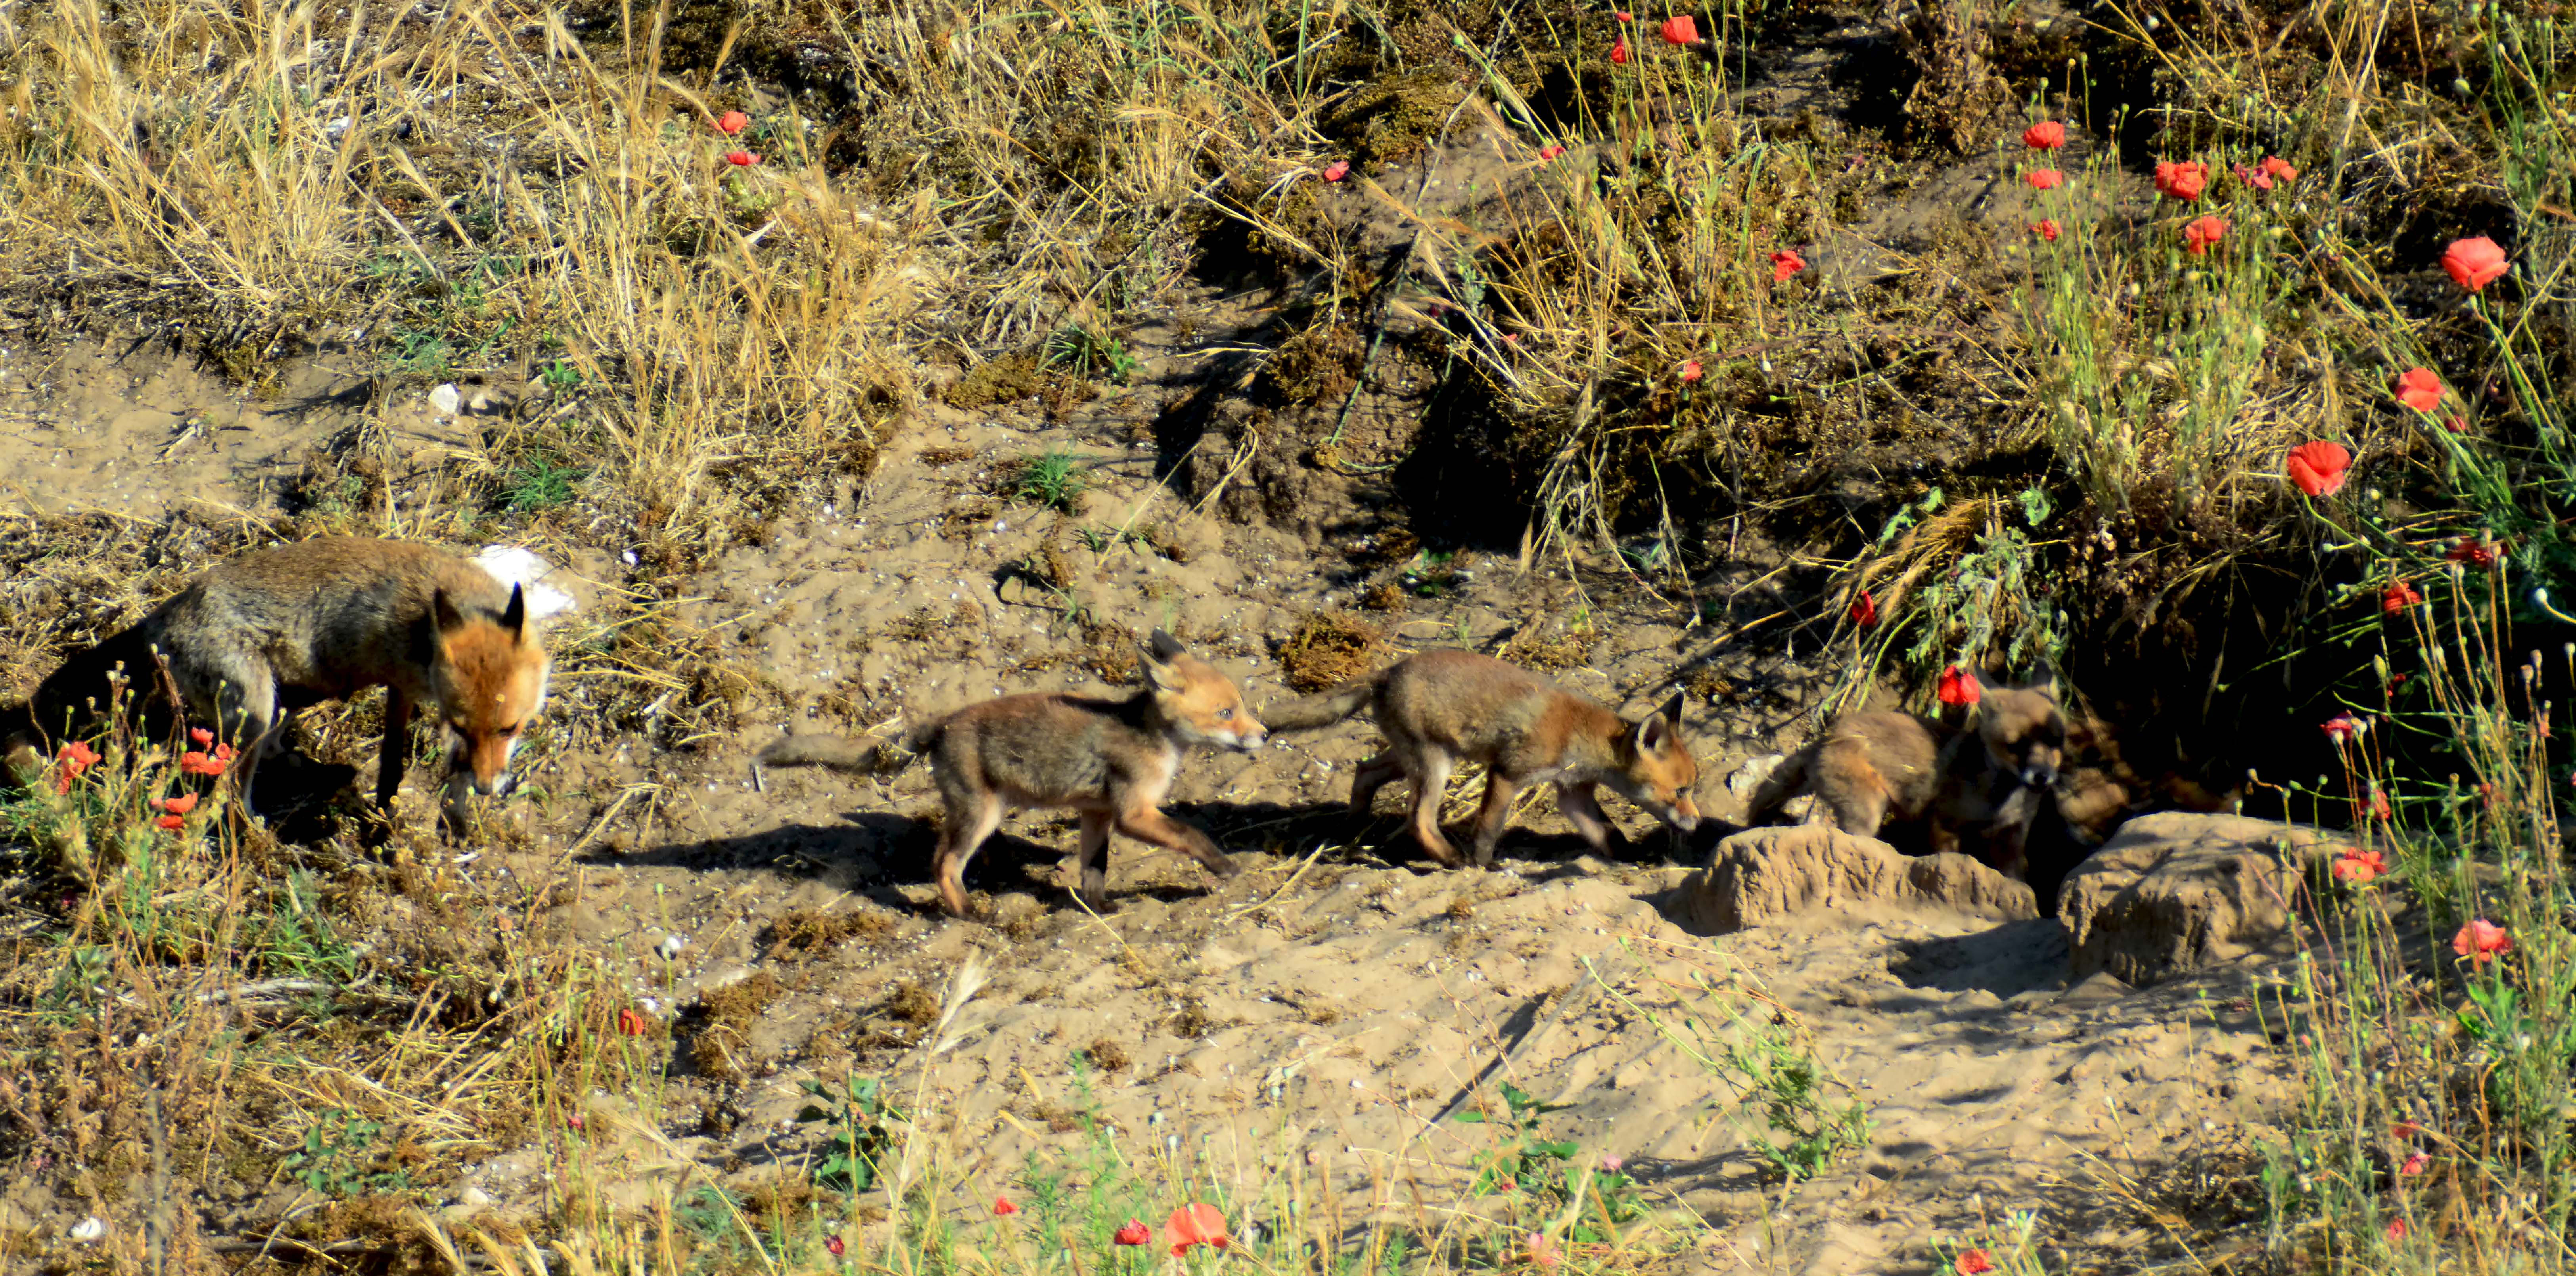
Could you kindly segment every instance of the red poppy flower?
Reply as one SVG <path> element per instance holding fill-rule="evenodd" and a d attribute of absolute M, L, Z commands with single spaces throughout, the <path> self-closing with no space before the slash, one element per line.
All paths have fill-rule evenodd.
<path fill-rule="evenodd" d="M 2492 239 L 2482 236 L 2455 241 L 2448 246 L 2441 259 L 2441 266 L 2459 286 L 2468 291 L 2477 292 L 2507 272 L 2510 262 L 2503 250 Z"/>
<path fill-rule="evenodd" d="M 617 1015 L 618 1030 L 624 1036 L 644 1036 L 649 1025 L 644 1015 L 635 1008 L 621 1008 Z"/>
<path fill-rule="evenodd" d="M 2443 424 L 2447 431 L 2456 434 L 2465 434 L 2469 432 L 2469 426 L 2464 417 L 2454 414 L 2444 419 Z"/>
<path fill-rule="evenodd" d="M 1769 259 L 1774 266 L 1776 283 L 1785 281 L 1793 275 L 1806 268 L 1807 264 L 1799 253 L 1793 249 L 1781 249 L 1770 254 Z"/>
<path fill-rule="evenodd" d="M 750 117 L 745 113 L 737 110 L 727 112 L 717 118 L 713 123 L 715 130 L 727 136 L 737 135 L 750 123 Z"/>
<path fill-rule="evenodd" d="M 1164 1230 L 1164 1237 L 1171 1255 L 1178 1258 L 1196 1245 L 1205 1244 L 1219 1251 L 1227 1250 L 1232 1243 L 1223 1216 L 1216 1207 L 1203 1203 L 1193 1203 L 1176 1210 L 1167 1221 Z"/>
<path fill-rule="evenodd" d="M 1668 43 L 1679 45 L 1695 45 L 1702 39 L 1696 27 L 1695 17 L 1688 15 L 1676 15 L 1665 20 L 1660 29 L 1662 37 Z"/>
<path fill-rule="evenodd" d="M 2187 202 L 2198 200 L 2205 191 L 2208 178 L 2207 165 L 2197 161 L 2176 162 L 2160 161 L 2155 168 L 2155 185 L 2159 192 L 2168 197 Z"/>
<path fill-rule="evenodd" d="M 831 1234 L 826 1237 L 825 1243 L 827 1251 L 836 1258 L 845 1255 L 845 1243 L 839 1234 Z"/>
<path fill-rule="evenodd" d="M 2392 1243 L 2404 1241 L 2409 1232 L 2408 1223 L 2402 1218 L 2395 1218 L 2390 1221 L 2385 1230 L 2386 1237 Z"/>
<path fill-rule="evenodd" d="M 1981 699 L 1982 689 L 1980 682 L 1972 673 L 1953 663 L 1945 669 L 1939 679 L 1937 695 L 1942 704 L 1954 707 L 1977 704 Z"/>
<path fill-rule="evenodd" d="M 1021 1209 L 1004 1197 L 996 1197 L 992 1207 L 992 1212 L 997 1216 L 1008 1216 L 1018 1214 Z"/>
<path fill-rule="evenodd" d="M 1616 42 L 1609 55 L 1609 60 L 1615 65 L 1623 65 L 1629 62 L 1630 58 L 1629 47 L 1623 35 Z"/>
<path fill-rule="evenodd" d="M 158 827 L 165 831 L 177 831 L 184 827 L 185 821 L 183 817 L 176 815 L 164 815 L 157 818 L 155 822 Z"/>
<path fill-rule="evenodd" d="M 1614 16 L 1617 21 L 1621 23 L 1629 23 L 1634 21 L 1633 13 L 1629 11 L 1619 10 L 1614 12 Z"/>
<path fill-rule="evenodd" d="M 1350 164 L 1346 159 L 1337 159 L 1327 166 L 1323 171 L 1322 175 L 1327 182 L 1341 182 L 1349 172 Z"/>
<path fill-rule="evenodd" d="M 1954 1263 L 1954 1271 L 1960 1276 L 1979 1276 L 1996 1270 L 1996 1265 L 1990 1252 L 1982 1247 L 1964 1251 L 1958 1255 Z"/>
<path fill-rule="evenodd" d="M 2067 136 L 2064 124 L 2054 120 L 2041 122 L 2028 127 L 2022 136 L 2025 145 L 2031 149 L 2052 150 L 2062 147 Z"/>
<path fill-rule="evenodd" d="M 1552 160 L 1566 153 L 1567 147 L 1560 144 L 1550 144 L 1539 149 L 1537 153 L 1539 159 L 1546 161 Z"/>
<path fill-rule="evenodd" d="M 762 162 L 759 154 L 742 151 L 727 152 L 724 158 L 727 164 L 739 167 L 748 167 L 757 165 Z"/>
<path fill-rule="evenodd" d="M 1142 1220 L 1132 1218 L 1112 1235 L 1115 1243 L 1122 1246 L 1143 1246 L 1152 1238 L 1151 1230 Z"/>
<path fill-rule="evenodd" d="M 2285 458 L 2285 466 L 2291 480 L 2310 497 L 2330 496 L 2344 485 L 2352 455 L 2341 445 L 2326 441 L 2311 441 L 2290 449 Z"/>
<path fill-rule="evenodd" d="M 1867 590 L 1862 590 L 1850 605 L 1848 611 L 1849 618 L 1856 626 L 1867 627 L 1875 625 L 1878 620 L 1878 610 L 1873 597 Z"/>
<path fill-rule="evenodd" d="M 189 793 L 179 796 L 161 800 L 155 804 L 170 814 L 183 816 L 193 811 L 199 803 L 199 794 Z"/>
<path fill-rule="evenodd" d="M 2274 183 L 2272 175 L 2264 170 L 2239 163 L 2231 166 L 2232 170 L 2239 180 L 2258 189 L 2267 191 L 2273 189 Z"/>
<path fill-rule="evenodd" d="M 215 738 L 210 730 L 203 728 L 193 728 L 188 733 L 190 740 L 201 748 L 212 747 Z"/>
<path fill-rule="evenodd" d="M 2262 171 L 2282 183 L 2295 182 L 2299 175 L 2299 169 L 2288 162 L 2276 156 L 2267 156 L 2259 166 Z"/>
<path fill-rule="evenodd" d="M 187 774 L 206 777 L 221 776 L 237 756 L 233 747 L 228 744 L 217 744 L 211 752 L 187 751 L 180 758 L 180 769 Z"/>
<path fill-rule="evenodd" d="M 2384 587 L 2381 596 L 2384 612 L 2391 614 L 2398 613 L 2423 601 L 2423 597 L 2407 580 L 2399 579 Z"/>
<path fill-rule="evenodd" d="M 2383 854 L 2376 850 L 2346 850 L 2333 864 L 2332 873 L 2336 880 L 2353 884 L 2367 883 L 2386 873 L 2387 868 Z"/>
<path fill-rule="evenodd" d="M 2506 929 L 2483 918 L 2476 918 L 2466 923 L 2454 937 L 2452 946 L 2456 954 L 2481 965 L 2498 955 L 2513 950 L 2513 943 Z"/>
<path fill-rule="evenodd" d="M 2335 744 L 2342 745 L 2356 741 L 2367 733 L 2368 723 L 2349 712 L 2341 713 L 2321 724 L 2321 728 Z"/>
<path fill-rule="evenodd" d="M 2065 182 L 2064 174 L 2058 170 L 2048 168 L 2032 169 L 2024 175 L 2024 180 L 2035 189 L 2045 191 L 2060 187 Z"/>
<path fill-rule="evenodd" d="M 2437 374 L 2427 368 L 2415 367 L 2405 371 L 2398 377 L 2396 397 L 2407 406 L 2423 412 L 2430 412 L 2439 404 L 2443 393 L 2443 386 Z"/>
<path fill-rule="evenodd" d="M 2391 817 L 2391 806 L 2384 791 L 2374 784 L 2370 791 L 2368 807 L 2371 817 L 2385 820 Z"/>
<path fill-rule="evenodd" d="M 2458 539 L 2445 555 L 2446 560 L 2461 563 L 2480 568 L 2492 567 L 2497 559 L 2492 544 L 2466 537 Z"/>
<path fill-rule="evenodd" d="M 2213 215 L 2198 218 L 2184 227 L 2185 249 L 2193 255 L 2205 255 L 2209 248 L 2219 242 L 2231 227 L 2225 219 Z"/>
<path fill-rule="evenodd" d="M 1703 377 L 1703 367 L 1697 360 L 1690 360 L 1681 364 L 1678 373 L 1679 379 L 1684 382 L 1695 382 Z"/>
<path fill-rule="evenodd" d="M 79 741 L 72 741 L 64 745 L 58 753 L 58 757 L 70 765 L 84 769 L 101 761 L 103 757 L 87 744 Z"/>
<path fill-rule="evenodd" d="M 2431 1161 L 2429 1154 L 2419 1151 L 2409 1156 L 2400 1167 L 2401 1175 L 2412 1177 L 2421 1175 L 2428 1169 Z"/>
<path fill-rule="evenodd" d="M 2061 226 L 2053 219 L 2044 219 L 2039 222 L 2031 224 L 2029 229 L 2045 241 L 2054 242 L 2060 238 Z"/>

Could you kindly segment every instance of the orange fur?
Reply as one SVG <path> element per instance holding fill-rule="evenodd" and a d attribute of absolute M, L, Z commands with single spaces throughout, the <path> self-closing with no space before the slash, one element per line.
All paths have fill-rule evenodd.
<path fill-rule="evenodd" d="M 1556 784 L 1560 807 L 1595 851 L 1608 853 L 1610 830 L 1594 791 L 1606 785 L 1673 827 L 1688 832 L 1700 819 L 1693 795 L 1700 771 L 1680 733 L 1681 696 L 1634 725 L 1595 701 L 1565 691 L 1538 675 L 1491 657 L 1460 651 L 1431 651 L 1410 657 L 1371 677 L 1273 710 L 1273 725 L 1282 730 L 1324 726 L 1368 708 L 1387 741 L 1386 751 L 1361 763 L 1354 776 L 1351 807 L 1365 813 L 1378 789 L 1401 774 L 1412 787 L 1412 833 L 1427 855 L 1452 868 L 1462 861 L 1438 827 L 1437 814 L 1450 774 L 1460 761 L 1482 762 L 1489 770 L 1474 834 L 1476 864 L 1488 866 L 1519 789 L 1544 780 Z"/>
<path fill-rule="evenodd" d="M 380 686 L 388 688 L 377 797 L 391 804 L 408 758 L 407 729 L 414 708 L 429 712 L 448 735 L 449 798 L 507 790 L 509 757 L 543 702 L 548 667 L 543 648 L 528 628 L 524 597 L 463 557 L 426 545 L 368 538 L 323 537 L 242 555 L 201 575 L 137 624 L 66 660 L 12 719 L 9 755 L 23 764 L 48 737 L 61 738 L 94 724 L 119 673 L 144 685 L 160 666 L 187 713 L 242 749 L 233 774 L 247 806 L 260 759 L 283 748 L 285 727 L 295 707 Z"/>
<path fill-rule="evenodd" d="M 946 810 L 935 867 L 942 906 L 953 917 L 971 915 L 962 874 L 979 847 L 997 828 L 1007 808 L 1072 808 L 1080 814 L 1079 894 L 1094 909 L 1106 906 L 1105 850 L 1111 830 L 1188 855 L 1222 878 L 1236 874 L 1235 864 L 1202 832 L 1160 812 L 1186 744 L 1257 752 L 1269 733 L 1252 715 L 1235 683 L 1158 629 L 1139 654 L 1148 685 L 1126 701 L 1105 701 L 1049 692 L 1007 696 L 962 708 L 913 732 L 906 746 L 930 757 Z M 792 735 L 765 748 L 757 760 L 764 766 L 816 765 L 865 771 L 876 749 L 855 740 Z"/>
<path fill-rule="evenodd" d="M 1758 787 L 1748 807 L 1747 823 L 1764 824 L 1801 791 L 1814 795 L 1815 808 L 1808 818 L 1860 836 L 1875 837 L 1888 822 L 1928 821 L 1932 850 L 1968 849 L 2005 871 L 2021 874 L 2030 826 L 2044 804 L 2052 801 L 2066 757 L 2067 728 L 2052 675 L 2026 687 L 2000 687 L 1977 679 L 1982 692 L 1964 731 L 1899 712 L 1867 711 L 1839 716 L 1823 736 L 1787 759 Z"/>

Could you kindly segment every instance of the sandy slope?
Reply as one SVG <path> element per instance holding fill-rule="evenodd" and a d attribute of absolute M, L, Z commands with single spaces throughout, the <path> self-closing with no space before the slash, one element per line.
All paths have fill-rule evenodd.
<path fill-rule="evenodd" d="M 1369 751 L 1364 723 L 1317 733 L 1253 758 L 1193 758 L 1175 794 L 1181 811 L 1245 850 L 1246 875 L 1218 890 L 1193 867 L 1122 841 L 1112 850 L 1113 911 L 1096 920 L 1071 907 L 1059 884 L 1071 828 L 1040 812 L 1013 817 L 970 875 L 994 922 L 949 924 L 928 910 L 927 778 L 918 768 L 880 784 L 825 774 L 777 774 L 756 792 L 743 759 L 779 728 L 846 729 L 919 716 L 1008 689 L 1107 689 L 1123 630 L 1170 627 L 1246 682 L 1256 706 L 1283 695 L 1269 651 L 1310 610 L 1351 602 L 1368 578 L 1338 554 L 1199 514 L 1154 481 L 1151 450 L 1117 427 L 1143 411 L 1113 397 L 1072 428 L 943 411 L 860 490 L 726 552 L 686 590 L 685 622 L 716 633 L 755 694 L 741 735 L 669 754 L 628 738 L 586 753 L 539 745 L 530 773 L 540 849 L 493 855 L 471 871 L 566 880 L 565 934 L 632 971 L 636 991 L 673 1015 L 685 1063 L 662 1103 L 657 1135 L 616 1139 L 618 1096 L 600 1105 L 610 1175 L 757 1177 L 818 1139 L 794 1121 L 797 1079 L 852 1070 L 901 1079 L 979 1195 L 1006 1187 L 1031 1155 L 1068 1148 L 1085 1105 L 1138 1146 L 1199 1147 L 1251 1183 L 1268 1163 L 1309 1166 L 1385 1201 L 1403 1184 L 1454 1185 L 1494 1134 L 1435 1117 L 1506 1079 L 1566 1108 L 1543 1129 L 1624 1161 L 1657 1195 L 1705 1217 L 1694 1260 L 1717 1270 L 1922 1271 L 1929 1240 L 2019 1208 L 2046 1208 L 2044 1236 L 2117 1269 L 2157 1240 L 2098 1210 L 2097 1165 L 2138 1177 L 2235 1128 L 2281 1094 L 2266 1040 L 2235 1005 L 2245 971 L 2143 994 L 2065 985 L 2064 943 L 2050 922 L 1998 926 L 1934 912 L 1819 917 L 1723 938 L 1687 934 L 1662 907 L 1683 867 L 1576 858 L 1566 825 L 1542 805 L 1524 812 L 1498 871 L 1441 873 L 1338 812 L 1350 764 Z M 1737 1093 L 1656 1028 L 1694 1017 L 1721 1039 L 1744 1040 L 1737 1012 L 1799 1039 L 1871 1109 L 1872 1144 L 1791 1191 L 1749 1154 Z M 188 499 L 268 507 L 274 457 L 245 457 L 229 478 L 155 461 L 150 447 L 18 437 L 0 450 L 23 463 L 54 447 L 53 498 L 149 517 Z M 1595 587 L 1603 637 L 1563 681 L 1636 713 L 1693 662 L 1795 691 L 1797 665 L 1711 647 L 1711 635 Z M 1480 643 L 1568 611 L 1568 585 L 1467 555 L 1468 587 L 1383 616 L 1400 647 Z M 55 368 L 53 399 L 107 422 L 243 410 L 168 373 L 86 353 Z M 1776 746 L 1786 715 L 1700 701 L 1693 706 L 1708 808 L 1731 810 L 1722 779 L 1744 757 Z M 1052 446 L 1081 455 L 1094 488 L 1071 518 L 989 495 L 995 465 Z M 717 1074 L 686 1060 L 705 1023 L 694 998 L 764 974 L 781 984 Z M 921 1008 L 971 956 L 990 977 L 931 1057 Z M 534 1156 L 518 1152 L 455 1184 L 512 1211 L 534 1201 Z M 812 913 L 873 919 L 819 953 L 777 952 L 775 922 Z M 1618 809 L 1649 861 L 1666 841 Z M 1008 569 L 1034 561 L 1065 579 L 1049 587 Z M 1145 533 L 1090 549 L 1083 528 Z M 675 932 L 688 941 L 667 969 L 654 949 Z M 1076 1078 L 1074 1053 L 1121 1065 Z M 584 712 L 576 677 L 555 712 Z"/>

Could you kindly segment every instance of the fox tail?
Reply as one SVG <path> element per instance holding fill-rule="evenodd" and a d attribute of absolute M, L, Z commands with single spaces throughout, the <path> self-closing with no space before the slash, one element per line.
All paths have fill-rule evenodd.
<path fill-rule="evenodd" d="M 1373 699 L 1376 689 L 1375 678 L 1358 680 L 1334 689 L 1267 708 L 1262 715 L 1266 726 L 1273 731 L 1313 729 L 1339 722 L 1356 714 Z"/>
<path fill-rule="evenodd" d="M 890 776 L 903 770 L 933 743 L 937 734 L 937 723 L 907 733 L 897 741 L 870 736 L 856 738 L 810 734 L 785 736 L 764 747 L 755 757 L 755 768 L 817 766 L 863 775 Z"/>

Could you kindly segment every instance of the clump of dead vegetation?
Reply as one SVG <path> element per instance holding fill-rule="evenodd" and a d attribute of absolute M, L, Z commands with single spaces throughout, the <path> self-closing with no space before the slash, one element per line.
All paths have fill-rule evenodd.
<path fill-rule="evenodd" d="M 0 517 L 0 666 L 20 692 L 62 651 L 130 620 L 198 567 L 263 541 L 340 530 L 476 543 L 503 529 L 626 566 L 562 640 L 557 697 L 529 758 L 636 736 L 671 750 L 727 739 L 770 694 L 680 616 L 686 575 L 801 504 L 849 498 L 935 379 L 952 408 L 1068 407 L 1140 370 L 1121 335 L 1198 262 L 1293 286 L 1244 388 L 1261 402 L 1173 470 L 1216 509 L 1282 512 L 1308 479 L 1390 484 L 1531 565 L 1626 584 L 1685 623 L 1725 618 L 1693 592 L 1748 520 L 1814 545 L 1801 641 L 1847 643 L 1856 674 L 2061 653 L 2083 635 L 2114 715 L 2217 712 L 2219 634 L 2260 632 L 2441 567 L 2405 555 L 2472 535 L 2564 601 L 2564 315 L 2567 17 L 2540 6 L 2141 7 L 2043 19 L 1979 3 L 1836 13 L 1896 36 L 1850 111 L 1767 115 L 1748 67 L 1798 31 L 1785 9 L 1710 18 L 1704 45 L 1662 41 L 1605 7 L 1537 17 L 1493 5 L 1075 5 L 1028 15 L 894 3 L 569 10 L 517 3 L 445 11 L 70 0 L 0 19 L 0 307 L 21 331 L 113 330 L 179 344 L 263 394 L 283 357 L 328 341 L 357 351 L 379 403 L 461 382 L 497 390 L 423 476 L 380 429 L 298 457 L 285 518 Z M 167 1167 L 238 1185 L 293 1176 L 336 1198 L 330 1228 L 401 1230 L 374 1197 L 428 1185 L 468 1156 L 559 1137 L 587 1089 L 667 1067 L 668 1033 L 626 1032 L 607 970 L 549 931 L 544 891 L 356 851 L 354 822 L 328 810 L 290 841 L 193 813 L 164 830 L 148 803 L 178 796 L 154 742 L 131 741 L 82 787 L 23 794 L 8 824 L 13 1075 L 0 1151 L 50 1158 L 53 1191 L 117 1219 L 105 1259 L 132 1268 L 212 1244 Z M 1308 618 L 1278 655 L 1293 689 L 1322 690 L 1385 661 L 1382 625 L 1339 611 Z M 940 529 L 964 540 L 1020 505 L 1080 515 L 1082 464 L 1056 452 L 1000 473 Z M 1133 677 L 1133 631 L 1082 603 L 1083 552 L 1061 543 L 1029 566 L 1104 681 Z M 2369 506 L 2327 529 L 2278 478 L 2284 446 L 2314 434 L 2350 444 Z M 1439 550 L 1389 526 L 1360 605 L 1380 613 L 1453 587 Z M 772 981 L 718 993 L 690 1047 L 695 1067 L 737 1078 Z M 2442 244 L 2490 235 L 2518 273 L 2473 301 L 2445 289 Z M 868 912 L 791 918 L 769 940 L 778 957 L 879 936 Z M 1587 629 L 1528 624 L 1505 653 L 1542 669 L 1583 661 Z M 1363 437 L 1358 397 L 1400 382 L 1422 386 L 1418 424 Z M 306 714 L 304 751 L 351 758 L 370 704 Z M 1389 165 L 1473 151 L 1480 169 L 1446 198 Z M 2381 1232 L 2391 1263 L 2479 1239 L 2468 1208 L 2442 1234 Z M 970 642 L 982 616 L 925 608 L 887 637 Z M 599 822 L 647 819 L 662 798 L 651 783 L 596 801 Z M 2157 162 L 2206 163 L 2208 190 L 2157 196 Z M 2396 375 L 2440 369 L 2434 407 L 2400 406 Z M 942 1007 L 917 987 L 886 1013 L 927 1031 Z M 2064 146 L 2013 142 L 2040 119 L 2068 124 Z M 2332 1187 L 2280 1208 L 2358 1210 Z M 2462 1200 L 2512 1176 L 2461 1173 Z M 2157 677 L 2109 676 L 2146 652 Z"/>
<path fill-rule="evenodd" d="M 1373 673 L 1385 660 L 1387 644 L 1382 630 L 1349 610 L 1337 609 L 1310 614 L 1274 654 L 1288 688 L 1305 694 L 1324 691 Z"/>

